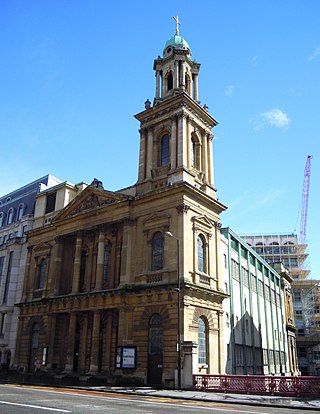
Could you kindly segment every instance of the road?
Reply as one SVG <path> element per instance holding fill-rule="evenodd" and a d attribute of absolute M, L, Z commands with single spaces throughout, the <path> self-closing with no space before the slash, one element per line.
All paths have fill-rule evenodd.
<path fill-rule="evenodd" d="M 292 409 L 267 407 L 256 407 L 232 404 L 226 404 L 197 401 L 178 400 L 174 399 L 142 396 L 133 396 L 110 393 L 81 390 L 60 389 L 39 387 L 31 387 L 11 385 L 0 385 L 0 414 L 52 414 L 64 413 L 81 414 L 102 414 L 106 413 L 111 414 L 165 414 L 169 413 L 190 414 L 214 413 L 239 414 L 301 414 L 305 411 Z M 319 411 L 308 411 L 308 413 L 319 413 Z"/>

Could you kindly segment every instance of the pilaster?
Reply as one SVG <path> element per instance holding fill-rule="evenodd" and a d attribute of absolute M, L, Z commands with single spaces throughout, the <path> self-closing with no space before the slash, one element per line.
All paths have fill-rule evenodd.
<path fill-rule="evenodd" d="M 73 370 L 74 354 L 75 340 L 76 320 L 76 314 L 74 313 L 70 313 L 69 318 L 68 342 L 67 348 L 67 352 L 65 370 L 67 372 L 72 372 Z"/>
<path fill-rule="evenodd" d="M 92 336 L 91 343 L 91 349 L 90 366 L 89 373 L 93 374 L 98 372 L 99 347 L 99 342 L 100 326 L 101 316 L 100 311 L 94 311 L 93 322 Z"/>
<path fill-rule="evenodd" d="M 95 289 L 97 290 L 101 290 L 102 288 L 103 282 L 103 278 L 104 258 L 105 238 L 105 234 L 104 230 L 101 226 L 99 230 L 98 242 L 98 246 L 96 274 Z"/>
<path fill-rule="evenodd" d="M 72 293 L 77 293 L 79 290 L 80 269 L 81 259 L 82 237 L 82 236 L 81 232 L 77 233 L 75 251 L 74 264 L 72 282 Z"/>

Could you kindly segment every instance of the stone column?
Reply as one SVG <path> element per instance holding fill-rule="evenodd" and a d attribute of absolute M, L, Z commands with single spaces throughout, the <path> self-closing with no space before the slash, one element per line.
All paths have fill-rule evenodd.
<path fill-rule="evenodd" d="M 186 71 L 185 64 L 186 66 L 185 62 L 182 62 L 181 67 L 181 74 L 180 85 L 183 91 L 184 89 L 185 91 L 185 73 Z"/>
<path fill-rule="evenodd" d="M 198 101 L 198 74 L 194 74 L 193 89 L 193 99 L 196 101 Z"/>
<path fill-rule="evenodd" d="M 186 137 L 185 138 L 186 124 L 186 118 L 184 114 L 180 114 L 182 115 L 178 118 L 178 167 L 185 166 L 187 165 L 186 142 L 185 143 Z"/>
<path fill-rule="evenodd" d="M 75 340 L 76 320 L 76 314 L 74 313 L 70 313 L 69 318 L 69 327 L 68 336 L 67 355 L 67 359 L 65 369 L 66 372 L 72 372 L 73 370 L 74 349 L 75 345 Z"/>
<path fill-rule="evenodd" d="M 158 69 L 156 72 L 156 91 L 155 98 L 158 99 L 160 98 L 160 73 Z"/>
<path fill-rule="evenodd" d="M 150 129 L 148 129 L 147 148 L 147 161 L 146 176 L 147 178 L 151 178 L 151 172 L 153 164 L 153 131 Z"/>
<path fill-rule="evenodd" d="M 139 165 L 139 181 L 143 181 L 146 177 L 146 131 L 143 127 L 141 130 L 140 128 L 140 146 Z"/>
<path fill-rule="evenodd" d="M 124 263 L 124 266 L 122 266 L 120 285 L 124 285 L 130 283 L 131 267 L 131 262 L 132 240 L 132 221 L 129 219 L 127 219 L 124 224 L 123 229 L 123 238 L 122 251 L 121 255 L 122 263 Z"/>
<path fill-rule="evenodd" d="M 202 134 L 202 170 L 205 175 L 205 179 L 207 179 L 208 173 L 207 165 L 208 155 L 207 142 L 207 138 L 206 134 Z"/>
<path fill-rule="evenodd" d="M 61 271 L 62 263 L 62 254 L 63 246 L 62 241 L 58 238 L 57 237 L 56 242 L 56 243 L 53 249 L 53 253 L 51 258 L 52 266 L 52 268 L 50 265 L 51 281 L 51 286 L 49 286 L 50 292 L 54 295 L 58 294 L 59 293 L 60 285 Z"/>
<path fill-rule="evenodd" d="M 89 369 L 89 365 L 90 361 L 87 360 L 87 353 L 89 353 L 90 349 L 86 348 L 88 347 L 88 330 L 89 314 L 86 312 L 81 314 L 82 318 L 81 324 L 80 339 L 79 353 L 78 364 L 78 369 L 80 373 L 85 372 Z"/>
<path fill-rule="evenodd" d="M 166 83 L 165 81 L 163 71 L 161 77 L 162 82 L 161 87 L 161 97 L 162 99 L 165 95 L 166 90 L 165 92 Z"/>
<path fill-rule="evenodd" d="M 55 332 L 56 326 L 56 314 L 50 314 L 48 317 L 48 324 L 47 339 L 48 349 L 47 362 L 47 366 L 49 369 L 52 368 L 54 353 Z"/>
<path fill-rule="evenodd" d="M 75 250 L 74 264 L 72 282 L 72 293 L 77 293 L 79 290 L 80 269 L 81 259 L 82 237 L 82 236 L 80 232 L 77 234 Z"/>
<path fill-rule="evenodd" d="M 103 277 L 104 259 L 105 239 L 104 229 L 102 227 L 99 229 L 98 246 L 96 274 L 95 289 L 97 290 L 101 290 L 103 286 Z"/>
<path fill-rule="evenodd" d="M 100 324 L 101 317 L 100 312 L 101 311 L 94 311 L 93 324 L 92 334 L 91 345 L 90 368 L 89 372 L 93 374 L 98 372 L 99 347 Z"/>
<path fill-rule="evenodd" d="M 30 288 L 31 284 L 31 273 L 30 275 L 31 265 L 32 251 L 32 247 L 28 247 L 27 250 L 27 254 L 25 271 L 25 275 L 23 287 L 23 293 L 22 300 L 23 302 L 26 301 L 29 295 Z"/>
<path fill-rule="evenodd" d="M 208 153 L 208 170 L 207 181 L 212 185 L 214 185 L 214 176 L 213 171 L 214 173 L 213 162 L 213 146 L 212 148 L 213 135 L 211 134 L 207 134 Z"/>
<path fill-rule="evenodd" d="M 179 61 L 175 61 L 174 66 L 174 89 L 178 89 L 179 87 Z"/>
<path fill-rule="evenodd" d="M 177 156 L 177 131 L 176 116 L 173 116 L 171 119 L 171 158 L 171 169 L 172 169 L 176 168 L 177 164 L 177 160 L 176 162 Z"/>

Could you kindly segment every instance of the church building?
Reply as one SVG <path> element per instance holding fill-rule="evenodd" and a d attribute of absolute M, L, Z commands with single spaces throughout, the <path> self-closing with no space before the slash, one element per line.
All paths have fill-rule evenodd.
<path fill-rule="evenodd" d="M 198 80 L 200 64 L 193 60 L 188 43 L 179 35 L 178 22 L 175 35 L 166 42 L 162 54 L 154 62 L 156 81 L 154 102 L 145 102 L 145 109 L 134 117 L 140 122 L 140 152 L 137 184 L 115 192 L 104 189 L 102 183 L 96 179 L 60 210 L 50 213 L 50 220 L 46 219 L 46 203 L 53 199 L 54 189 L 38 194 L 34 228 L 28 235 L 28 252 L 23 296 L 20 305 L 20 323 L 17 354 L 17 367 L 22 372 L 43 372 L 47 374 L 80 378 L 101 378 L 154 385 L 177 386 L 192 386 L 192 373 L 225 373 L 223 300 L 230 296 L 225 292 L 220 261 L 220 214 L 227 208 L 217 199 L 213 173 L 212 130 L 218 123 L 209 113 L 207 105 L 201 106 L 198 97 Z"/>

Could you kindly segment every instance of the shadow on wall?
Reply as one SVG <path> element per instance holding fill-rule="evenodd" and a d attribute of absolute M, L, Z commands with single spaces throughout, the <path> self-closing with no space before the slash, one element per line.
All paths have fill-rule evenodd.
<path fill-rule="evenodd" d="M 254 323 L 252 316 L 251 317 L 247 311 L 240 320 L 236 315 L 232 315 L 230 320 L 231 328 L 230 335 L 227 347 L 227 358 L 225 370 L 226 374 L 253 375 L 263 374 L 263 354 L 261 328 L 261 325 L 257 328 Z"/>

